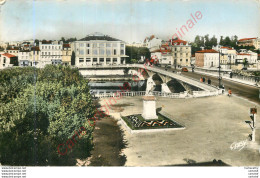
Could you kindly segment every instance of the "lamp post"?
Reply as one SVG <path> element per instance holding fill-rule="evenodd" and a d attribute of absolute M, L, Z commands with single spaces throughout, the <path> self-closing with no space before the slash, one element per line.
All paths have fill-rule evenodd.
<path fill-rule="evenodd" d="M 231 70 L 231 54 L 228 55 L 229 59 L 230 68 Z"/>
<path fill-rule="evenodd" d="M 219 88 L 222 88 L 221 80 L 220 71 L 221 66 L 220 65 L 220 55 L 223 55 L 220 51 L 219 49 L 219 67 L 218 65 L 219 71 L 218 69 L 219 75 L 219 79 L 218 77 L 219 83 Z"/>

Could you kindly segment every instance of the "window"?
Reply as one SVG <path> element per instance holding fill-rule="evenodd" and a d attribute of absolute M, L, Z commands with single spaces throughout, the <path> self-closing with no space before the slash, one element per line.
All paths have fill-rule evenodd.
<path fill-rule="evenodd" d="M 94 55 L 97 55 L 98 53 L 97 49 L 94 49 L 93 52 Z"/>
<path fill-rule="evenodd" d="M 182 61 L 182 59 L 179 60 Z"/>
<path fill-rule="evenodd" d="M 120 54 L 123 55 L 124 55 L 124 50 L 121 50 Z"/>
<path fill-rule="evenodd" d="M 2 63 L 6 63 L 6 57 L 4 57 L 4 62 Z"/>
<path fill-rule="evenodd" d="M 121 44 L 121 47 L 124 47 L 124 44 Z"/>
<path fill-rule="evenodd" d="M 79 54 L 80 52 L 80 55 L 84 55 L 84 50 L 80 50 Z"/>
<path fill-rule="evenodd" d="M 186 62 L 188 62 L 188 59 L 186 59 Z"/>
<path fill-rule="evenodd" d="M 107 43 L 106 46 L 107 47 L 111 47 L 111 43 Z"/>
<path fill-rule="evenodd" d="M 92 59 L 88 58 L 87 57 L 86 62 L 91 62 L 91 60 Z"/>
<path fill-rule="evenodd" d="M 79 62 L 81 63 L 85 61 L 84 60 L 83 58 L 79 58 Z"/>
<path fill-rule="evenodd" d="M 110 63 L 111 62 L 111 58 L 106 58 L 106 63 Z"/>
<path fill-rule="evenodd" d="M 87 50 L 87 54 L 90 54 L 90 50 L 88 48 Z"/>
<path fill-rule="evenodd" d="M 97 62 L 97 58 L 93 58 L 93 62 Z"/>
<path fill-rule="evenodd" d="M 111 55 L 111 50 L 107 49 L 106 48 L 106 53 L 107 55 Z"/>
<path fill-rule="evenodd" d="M 116 55 L 116 49 L 114 49 L 114 53 L 112 54 Z"/>
<path fill-rule="evenodd" d="M 88 42 L 87 47 L 90 47 L 90 44 Z"/>
<path fill-rule="evenodd" d="M 113 58 L 113 62 L 117 62 L 117 58 Z"/>
<path fill-rule="evenodd" d="M 104 47 L 104 43 L 100 43 L 99 46 L 100 47 Z"/>
<path fill-rule="evenodd" d="M 84 43 L 80 43 L 80 47 L 84 47 Z"/>
<path fill-rule="evenodd" d="M 105 52 L 103 48 L 99 50 L 99 54 L 102 55 L 104 55 Z"/>
<path fill-rule="evenodd" d="M 93 43 L 93 47 L 97 47 L 97 43 Z"/>
<path fill-rule="evenodd" d="M 177 51 L 177 48 L 175 48 L 175 51 Z"/>
<path fill-rule="evenodd" d="M 100 58 L 100 62 L 104 63 L 102 62 L 104 62 L 104 58 Z"/>

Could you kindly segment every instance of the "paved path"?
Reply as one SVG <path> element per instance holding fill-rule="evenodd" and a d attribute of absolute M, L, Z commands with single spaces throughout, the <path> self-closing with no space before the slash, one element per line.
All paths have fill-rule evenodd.
<path fill-rule="evenodd" d="M 231 89 L 234 94 L 245 98 L 256 103 L 260 104 L 259 95 L 259 88 L 255 86 L 251 86 L 249 85 L 236 82 L 225 79 L 223 79 L 222 82 L 224 85 L 226 90 L 228 90 L 228 88 L 232 88 Z M 182 72 L 182 75 L 186 76 L 199 80 L 201 76 L 202 77 L 205 77 L 207 82 L 208 77 L 209 78 L 212 80 L 212 85 L 218 86 L 218 77 L 211 76 L 203 74 L 194 73 L 190 72 Z"/>
<path fill-rule="evenodd" d="M 157 107 L 163 107 L 162 110 L 172 115 L 176 121 L 184 123 L 186 127 L 186 130 L 174 131 L 170 131 L 159 133 L 153 133 L 131 134 L 125 130 L 125 138 L 128 144 L 124 152 L 127 157 L 126 166 L 151 166 L 180 165 L 187 164 L 187 162 L 199 163 L 212 162 L 214 159 L 221 160 L 226 164 L 233 166 L 259 166 L 260 161 L 259 146 L 260 141 L 259 126 L 256 132 L 256 139 L 257 143 L 253 145 L 246 141 L 246 145 L 241 151 L 237 150 L 231 150 L 230 145 L 235 142 L 245 141 L 251 132 L 251 128 L 244 122 L 249 119 L 249 108 L 254 106 L 252 103 L 237 97 L 228 97 L 223 95 L 220 96 L 200 98 L 182 99 L 170 99 L 157 97 Z M 119 107 L 122 115 L 126 115 L 142 113 L 142 106 L 143 102 L 141 97 L 123 98 L 116 102 Z M 119 112 L 111 112 L 115 118 L 119 118 Z M 257 106 L 259 111 L 259 104 Z"/>

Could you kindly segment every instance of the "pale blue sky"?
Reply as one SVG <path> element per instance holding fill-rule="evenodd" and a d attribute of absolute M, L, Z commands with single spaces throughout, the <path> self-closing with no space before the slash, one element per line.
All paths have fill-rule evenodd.
<path fill-rule="evenodd" d="M 196 35 L 204 35 L 206 34 L 219 36 L 236 35 L 240 38 L 251 37 L 260 37 L 260 3 L 256 0 L 227 0 L 223 1 L 199 0 L 112 0 L 23 0 L 7 0 L 5 4 L 1 7 L 1 38 L 5 41 L 11 41 L 37 38 L 38 39 L 59 39 L 63 36 L 70 37 L 84 38 L 88 33 L 99 32 L 104 33 L 128 42 L 138 42 L 143 41 L 145 37 L 153 34 L 164 39 L 170 38 L 175 32 L 191 18 L 190 13 L 194 14 L 200 10 L 203 16 L 183 38 L 186 40 L 193 40 Z"/>

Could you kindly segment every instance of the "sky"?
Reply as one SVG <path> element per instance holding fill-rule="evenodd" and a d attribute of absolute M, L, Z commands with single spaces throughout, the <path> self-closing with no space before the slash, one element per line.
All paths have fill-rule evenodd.
<path fill-rule="evenodd" d="M 189 41 L 193 41 L 196 35 L 204 35 L 209 34 L 210 38 L 214 35 L 218 36 L 231 36 L 236 35 L 240 38 L 260 37 L 260 0 L 162 0 L 7 0 L 0 8 L 0 41 L 16 41 L 34 39 L 40 39 L 57 40 L 63 37 L 67 38 L 74 37 L 80 39 L 94 32 L 99 32 L 111 36 L 129 43 L 136 42 L 141 42 L 148 36 L 154 35 L 165 40 L 170 39 L 190 18 L 192 21 L 191 13 L 194 17 L 197 11 L 201 12 L 202 16 L 188 32 L 181 38 Z"/>

